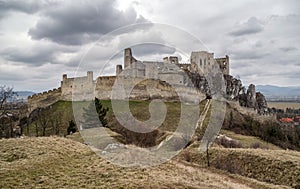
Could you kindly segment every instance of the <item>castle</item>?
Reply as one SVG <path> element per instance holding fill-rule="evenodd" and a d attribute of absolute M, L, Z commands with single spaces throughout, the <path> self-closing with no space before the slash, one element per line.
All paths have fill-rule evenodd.
<path fill-rule="evenodd" d="M 133 57 L 130 47 L 124 50 L 124 69 L 129 68 L 133 71 L 130 73 L 131 77 L 150 78 L 158 79 L 164 81 L 167 79 L 172 78 L 175 73 L 177 75 L 181 73 L 177 69 L 173 70 L 168 67 L 167 69 L 163 64 L 169 63 L 173 64 L 182 69 L 188 71 L 203 74 L 207 73 L 213 69 L 220 69 L 224 75 L 229 75 L 229 58 L 226 54 L 226 58 L 214 58 L 214 53 L 210 53 L 206 51 L 192 52 L 190 58 L 190 63 L 179 63 L 178 59 L 179 58 L 175 56 L 165 57 L 162 62 L 144 61 L 140 61 Z M 116 76 L 122 72 L 122 65 L 117 65 L 116 72 Z M 177 81 L 172 81 L 176 84 L 182 84 L 184 80 L 179 80 Z"/>
<path fill-rule="evenodd" d="M 112 88 L 118 76 L 130 77 L 131 78 L 143 78 L 148 80 L 138 83 L 131 92 L 131 99 L 143 99 L 156 98 L 173 99 L 177 95 L 170 85 L 176 85 L 184 88 L 182 89 L 192 94 L 192 91 L 184 87 L 187 81 L 185 71 L 202 74 L 208 73 L 211 69 L 220 69 L 224 75 L 229 75 L 229 57 L 221 58 L 214 58 L 214 53 L 210 53 L 206 51 L 192 52 L 190 58 L 190 63 L 179 63 L 178 57 L 174 56 L 166 57 L 160 62 L 148 61 L 141 61 L 133 57 L 131 49 L 128 48 L 124 50 L 124 70 L 121 64 L 116 66 L 116 76 L 100 76 L 95 80 L 93 80 L 93 71 L 87 71 L 87 76 L 70 78 L 65 74 L 62 77 L 61 85 L 58 89 L 54 89 L 28 97 L 28 104 L 31 111 L 39 107 L 46 107 L 60 100 L 71 101 L 78 101 L 90 99 L 96 97 L 100 99 L 111 99 L 111 94 Z M 154 90 L 144 90 L 147 88 L 151 88 Z M 198 94 L 202 96 L 206 94 Z"/>

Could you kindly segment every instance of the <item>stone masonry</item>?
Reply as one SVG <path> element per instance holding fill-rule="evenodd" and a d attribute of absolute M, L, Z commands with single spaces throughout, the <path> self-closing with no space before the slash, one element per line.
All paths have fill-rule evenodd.
<path fill-rule="evenodd" d="M 190 63 L 179 63 L 178 57 L 172 56 L 163 58 L 161 62 L 145 61 L 138 60 L 133 56 L 130 48 L 124 49 L 124 69 L 122 65 L 116 65 L 116 76 L 100 76 L 95 80 L 93 80 L 93 72 L 88 71 L 86 76 L 81 77 L 69 78 L 65 73 L 62 77 L 61 85 L 58 89 L 54 89 L 28 97 L 28 103 L 31 111 L 38 107 L 46 107 L 60 100 L 71 101 L 76 101 L 89 100 L 95 97 L 102 99 L 111 99 L 111 93 L 113 85 L 118 77 L 129 78 L 132 83 L 128 84 L 136 85 L 133 89 L 130 95 L 129 99 L 138 99 L 142 100 L 158 98 L 169 100 L 175 100 L 179 98 L 171 85 L 174 85 L 182 91 L 186 91 L 186 96 L 196 92 L 188 88 L 190 86 L 187 82 L 187 76 L 191 79 L 195 86 L 199 89 L 196 93 L 204 98 L 211 95 L 206 81 L 204 75 L 213 69 L 220 69 L 224 75 L 226 87 L 226 99 L 239 101 L 242 106 L 264 110 L 267 106 L 264 96 L 260 93 L 256 93 L 254 85 L 250 85 L 246 93 L 241 81 L 229 75 L 230 71 L 229 64 L 229 58 L 227 55 L 223 58 L 214 58 L 214 53 L 210 53 L 205 51 L 191 52 Z M 140 81 L 141 77 L 145 81 L 136 83 L 136 81 Z"/>

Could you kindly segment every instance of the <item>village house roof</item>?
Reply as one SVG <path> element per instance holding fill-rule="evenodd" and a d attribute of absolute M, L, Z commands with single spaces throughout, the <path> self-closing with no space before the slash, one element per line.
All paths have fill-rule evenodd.
<path fill-rule="evenodd" d="M 290 123 L 294 122 L 294 119 L 292 118 L 282 118 L 279 120 L 283 123 Z"/>

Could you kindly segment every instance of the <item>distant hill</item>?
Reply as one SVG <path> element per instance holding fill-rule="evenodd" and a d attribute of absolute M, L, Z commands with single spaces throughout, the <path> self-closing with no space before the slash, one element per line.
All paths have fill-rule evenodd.
<path fill-rule="evenodd" d="M 282 87 L 270 85 L 257 85 L 256 87 L 256 91 L 258 91 L 264 94 L 268 101 L 300 101 L 300 87 Z"/>
<path fill-rule="evenodd" d="M 29 91 L 14 91 L 18 94 L 17 95 L 14 99 L 14 100 L 23 101 L 27 101 L 27 97 L 32 95 L 36 93 L 35 92 Z"/>

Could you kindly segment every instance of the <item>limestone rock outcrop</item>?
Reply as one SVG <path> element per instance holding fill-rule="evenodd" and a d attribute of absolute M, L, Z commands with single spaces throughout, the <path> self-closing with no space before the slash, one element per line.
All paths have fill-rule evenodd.
<path fill-rule="evenodd" d="M 256 88 L 254 84 L 250 84 L 246 92 L 246 88 L 242 85 L 242 81 L 230 75 L 224 75 L 224 77 L 226 88 L 226 96 L 225 94 L 226 99 L 238 101 L 240 105 L 246 107 L 256 109 L 259 114 L 263 114 L 267 112 L 267 102 L 264 95 L 260 92 L 256 92 Z M 188 74 L 194 85 L 196 87 L 201 91 L 205 93 L 207 97 L 211 97 L 211 90 L 205 77 L 200 75 L 196 73 L 188 73 Z"/>
<path fill-rule="evenodd" d="M 257 106 L 256 96 L 256 92 L 255 85 L 251 84 L 250 84 L 247 91 L 246 96 L 247 100 L 246 102 L 246 106 L 250 108 L 256 108 Z"/>
<path fill-rule="evenodd" d="M 267 112 L 268 111 L 268 107 L 267 102 L 264 95 L 262 93 L 258 92 L 257 91 L 256 95 L 257 109 L 259 114 L 263 114 Z"/>
<path fill-rule="evenodd" d="M 226 93 L 227 99 L 232 100 L 238 100 L 239 96 L 245 93 L 245 88 L 242 84 L 241 80 L 239 79 L 237 79 L 230 75 L 224 75 L 226 87 Z"/>
<path fill-rule="evenodd" d="M 256 92 L 256 89 L 254 84 L 250 84 L 246 92 L 246 88 L 242 85 L 242 81 L 230 75 L 224 75 L 224 79 L 226 87 L 226 96 L 225 94 L 226 99 L 231 100 L 239 101 L 239 104 L 242 106 L 255 109 L 258 113 L 262 114 L 266 112 L 267 110 L 267 102 L 264 95 L 260 92 Z M 207 97 L 211 97 L 211 90 L 209 85 L 205 77 L 197 73 L 187 72 L 188 75 L 194 86 L 194 87 L 198 88 L 201 92 L 205 93 Z"/>
<path fill-rule="evenodd" d="M 255 85 L 251 84 L 250 84 L 247 90 L 247 93 L 240 94 L 238 98 L 238 100 L 241 106 L 247 107 L 250 108 L 254 108 L 260 114 L 265 114 L 268 110 L 267 102 L 264 95 L 262 93 L 258 92 L 256 92 Z"/>

